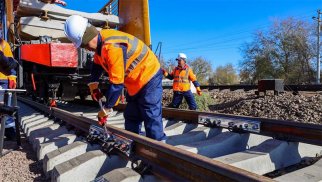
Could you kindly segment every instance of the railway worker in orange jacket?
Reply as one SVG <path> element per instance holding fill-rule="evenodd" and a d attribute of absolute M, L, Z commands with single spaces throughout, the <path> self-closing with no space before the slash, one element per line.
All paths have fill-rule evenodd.
<path fill-rule="evenodd" d="M 142 121 L 144 121 L 146 136 L 153 139 L 160 140 L 164 140 L 166 137 L 163 131 L 161 97 L 162 99 L 162 72 L 157 58 L 146 44 L 137 38 L 129 34 L 113 29 L 103 29 L 99 32 L 89 23 L 87 19 L 77 15 L 73 15 L 66 20 L 65 27 L 65 34 L 77 47 L 81 46 L 89 50 L 95 51 L 91 77 L 90 89 L 93 100 L 97 101 L 102 98 L 102 94 L 98 88 L 98 80 L 104 69 L 108 74 L 110 83 L 105 94 L 106 102 L 103 109 L 98 114 L 98 118 L 101 125 L 105 123 L 112 108 L 117 102 L 125 85 L 127 89 L 126 101 L 128 102 L 124 113 L 125 121 L 125 130 L 140 134 Z"/>
<path fill-rule="evenodd" d="M 17 66 L 17 62 L 13 57 L 13 55 L 11 51 L 10 46 L 4 39 L 0 38 L 0 89 L 15 89 L 16 87 L 16 73 L 15 69 Z M 15 136 L 15 125 L 14 121 L 12 117 L 7 117 L 7 119 L 5 123 L 5 128 L 6 128 L 5 132 L 5 136 L 9 139 L 13 139 Z M 3 102 L 4 96 L 4 91 L 0 91 L 0 102 Z"/>
<path fill-rule="evenodd" d="M 195 73 L 194 75 L 193 71 L 186 63 L 187 56 L 183 53 L 179 53 L 177 58 L 175 59 L 178 61 L 178 65 L 170 74 L 168 73 L 163 69 L 162 70 L 165 77 L 169 79 L 173 80 L 173 99 L 171 105 L 170 103 L 170 107 L 177 108 L 179 107 L 184 97 L 188 104 L 190 110 L 195 110 L 197 109 L 197 105 L 195 101 L 194 97 L 190 89 L 190 81 L 193 83 L 196 88 L 198 96 L 202 94 L 200 87 L 200 85 L 196 78 Z"/>

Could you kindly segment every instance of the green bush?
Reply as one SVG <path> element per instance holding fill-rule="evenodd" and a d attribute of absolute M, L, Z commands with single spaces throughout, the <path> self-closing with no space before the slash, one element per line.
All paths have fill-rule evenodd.
<path fill-rule="evenodd" d="M 194 94 L 194 97 L 198 107 L 197 110 L 200 111 L 209 111 L 208 105 L 213 105 L 215 101 L 214 100 L 209 93 L 205 92 L 203 92 L 201 96 L 200 96 L 196 94 Z M 185 100 L 184 98 L 183 101 L 179 108 L 182 109 L 188 109 L 188 105 L 186 101 Z"/>

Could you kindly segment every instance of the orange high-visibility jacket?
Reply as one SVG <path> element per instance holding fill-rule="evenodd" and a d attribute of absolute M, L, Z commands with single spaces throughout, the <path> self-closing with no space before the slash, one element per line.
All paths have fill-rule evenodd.
<path fill-rule="evenodd" d="M 147 45 L 145 45 L 142 41 L 135 37 L 129 34 L 119 31 L 111 29 L 105 29 L 100 32 L 102 39 L 101 57 L 96 53 L 94 57 L 94 62 L 101 65 L 108 74 L 109 75 L 109 79 L 112 84 L 124 84 L 127 89 L 128 93 L 132 96 L 139 92 L 149 81 L 157 72 L 160 68 L 160 64 L 157 58 Z M 120 46 L 120 44 L 125 45 L 127 48 L 126 53 L 127 57 L 123 59 L 123 50 Z"/>
<path fill-rule="evenodd" d="M 0 51 L 3 52 L 4 56 L 8 57 L 9 58 L 13 58 L 13 56 L 12 52 L 10 48 L 10 45 L 5 40 L 1 40 L 3 41 L 0 44 Z M 14 70 L 7 70 L 0 67 L 0 80 L 7 80 L 9 76 L 14 75 L 16 74 Z"/>
<path fill-rule="evenodd" d="M 176 91 L 186 91 L 190 90 L 190 81 L 194 82 L 197 81 L 195 74 L 194 74 L 192 69 L 186 64 L 184 67 L 185 68 L 175 67 L 175 68 L 170 75 L 172 78 L 173 76 L 173 90 Z"/>

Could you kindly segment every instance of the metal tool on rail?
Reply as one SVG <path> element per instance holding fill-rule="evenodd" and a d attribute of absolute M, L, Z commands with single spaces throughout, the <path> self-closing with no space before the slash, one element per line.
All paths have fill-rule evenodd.
<path fill-rule="evenodd" d="M 131 161 L 131 168 L 137 172 L 142 175 L 147 172 L 150 168 L 149 164 L 145 162 L 134 154 L 133 149 L 134 142 L 130 139 L 117 134 L 112 132 L 108 130 L 105 123 L 104 127 L 103 125 L 104 131 L 102 128 L 95 125 L 91 125 L 89 131 L 89 133 L 87 137 L 87 141 L 90 143 L 98 143 L 101 145 L 102 149 L 105 153 L 109 155 L 114 154 L 120 154 L 124 157 Z"/>
<path fill-rule="evenodd" d="M 104 109 L 102 102 L 102 99 L 99 99 L 99 105 L 101 110 L 103 111 L 105 115 L 108 115 Z M 103 125 L 105 131 L 105 135 L 108 136 L 106 125 L 106 121 Z"/>
<path fill-rule="evenodd" d="M 91 125 L 89 131 L 89 133 L 87 137 L 87 141 L 91 143 L 97 143 L 101 144 L 102 148 L 103 151 L 108 154 L 114 154 L 115 152 L 120 153 L 127 157 L 131 156 L 132 145 L 133 141 L 129 139 L 116 134 L 110 131 L 104 127 L 106 129 L 102 129 L 102 128 L 95 125 Z"/>
<path fill-rule="evenodd" d="M 116 134 L 112 132 L 107 129 L 107 123 L 105 122 L 102 127 L 105 129 L 103 129 L 95 125 L 91 125 L 89 131 L 89 135 L 88 133 L 87 140 L 90 142 L 97 142 L 101 144 L 102 146 L 102 150 L 108 154 L 112 154 L 111 153 L 116 151 L 126 156 L 126 157 L 130 157 L 132 148 L 132 145 L 133 141 L 129 139 Z M 99 100 L 99 105 L 101 109 L 105 112 L 102 101 L 102 99 Z M 105 113 L 106 115 L 110 115 L 111 114 Z"/>
<path fill-rule="evenodd" d="M 124 157 L 131 161 L 131 167 L 140 174 L 142 175 L 149 169 L 149 165 L 143 161 L 139 158 L 134 156 L 133 150 L 133 146 L 134 142 L 130 139 L 118 134 L 111 132 L 107 127 L 107 122 L 105 122 L 102 127 L 105 129 L 103 129 L 95 125 L 91 125 L 89 131 L 89 133 L 87 137 L 87 141 L 91 143 L 98 143 L 101 145 L 102 149 L 105 153 L 109 155 L 114 154 L 120 154 Z M 112 115 L 105 112 L 103 105 L 102 100 L 103 99 L 99 99 L 99 104 L 100 108 L 105 114 L 106 115 Z"/>

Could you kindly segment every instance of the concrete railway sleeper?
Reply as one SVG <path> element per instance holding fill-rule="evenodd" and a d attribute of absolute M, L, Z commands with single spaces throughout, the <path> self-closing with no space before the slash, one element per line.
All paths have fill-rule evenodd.
<path fill-rule="evenodd" d="M 290 122 L 284 124 L 277 125 L 277 121 L 256 118 L 260 123 L 260 130 L 255 129 L 251 131 L 241 125 L 232 124 L 227 115 L 213 115 L 212 117 L 208 114 L 195 112 L 195 114 L 207 116 L 210 121 L 205 122 L 204 118 L 193 115 L 193 112 L 183 111 L 173 110 L 164 110 L 164 130 L 168 137 L 166 144 L 143 137 L 124 130 L 123 129 L 124 118 L 121 112 L 125 105 L 118 107 L 119 111 L 115 111 L 115 115 L 110 119 L 107 128 L 114 140 L 105 140 L 99 137 L 103 132 L 90 135 L 90 141 L 97 141 L 96 145 L 89 143 L 86 138 L 90 129 L 96 128 L 96 132 L 105 131 L 101 128 L 97 128 L 95 119 L 98 108 L 85 106 L 69 107 L 61 106 L 65 109 L 49 108 L 20 97 L 19 107 L 20 106 L 21 125 L 35 151 L 39 160 L 43 160 L 43 170 L 47 177 L 54 181 L 121 181 L 125 180 L 136 181 L 161 181 L 165 179 L 172 181 L 184 180 L 193 181 L 219 180 L 234 181 L 288 181 L 296 179 L 298 181 L 317 181 L 322 180 L 322 174 L 318 171 L 322 170 L 321 159 L 303 168 L 294 170 L 289 173 L 271 178 L 265 177 L 266 174 L 292 166 L 311 158 L 317 159 L 322 153 L 320 126 L 304 125 L 296 125 Z M 29 107 L 26 103 L 32 103 L 36 110 Z M 302 131 L 307 129 L 310 135 Z M 279 131 L 273 128 L 279 126 Z M 217 118 L 221 119 L 219 124 Z"/>

